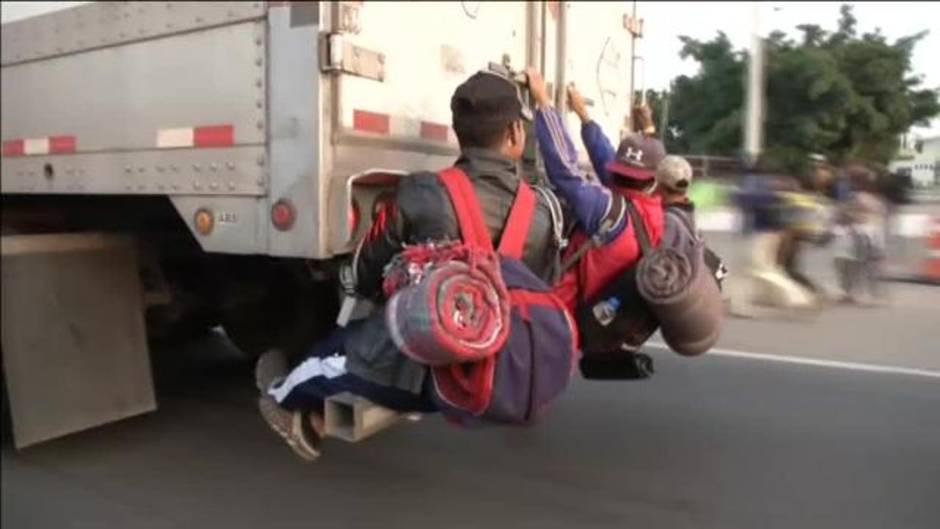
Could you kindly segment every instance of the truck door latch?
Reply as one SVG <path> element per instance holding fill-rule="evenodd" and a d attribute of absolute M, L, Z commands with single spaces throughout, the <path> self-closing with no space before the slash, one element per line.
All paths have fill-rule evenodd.
<path fill-rule="evenodd" d="M 328 33 L 323 36 L 321 43 L 321 69 L 325 72 L 343 73 L 383 82 L 385 75 L 385 55 L 347 42 L 343 34 L 339 33 Z"/>

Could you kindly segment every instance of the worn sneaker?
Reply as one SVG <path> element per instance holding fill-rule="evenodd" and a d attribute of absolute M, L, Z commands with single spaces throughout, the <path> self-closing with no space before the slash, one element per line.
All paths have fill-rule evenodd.
<path fill-rule="evenodd" d="M 297 455 L 306 461 L 314 461 L 319 457 L 323 428 L 322 420 L 314 414 L 304 414 L 298 411 L 292 412 L 283 408 L 271 397 L 261 396 L 259 400 L 259 409 L 262 416 L 267 423 L 290 447 Z"/>
<path fill-rule="evenodd" d="M 280 350 L 272 349 L 260 356 L 256 364 L 255 370 L 256 386 L 263 395 L 266 395 L 267 391 L 274 383 L 279 381 L 286 377 L 289 371 L 286 357 Z"/>

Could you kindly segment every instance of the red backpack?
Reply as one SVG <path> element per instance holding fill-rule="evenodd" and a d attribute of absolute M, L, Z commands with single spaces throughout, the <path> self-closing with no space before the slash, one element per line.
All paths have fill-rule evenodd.
<path fill-rule="evenodd" d="M 394 290 L 386 309 L 387 326 L 397 346 L 413 359 L 429 365 L 434 397 L 441 412 L 452 421 L 466 425 L 484 422 L 528 423 L 565 390 L 579 358 L 577 328 L 560 299 L 553 294 L 549 285 L 530 271 L 520 260 L 536 206 L 535 193 L 521 180 L 498 249 L 494 249 L 474 187 L 466 175 L 456 167 L 439 172 L 439 179 L 450 197 L 463 242 L 455 244 L 429 244 L 405 249 L 396 270 L 387 275 L 386 290 Z"/>

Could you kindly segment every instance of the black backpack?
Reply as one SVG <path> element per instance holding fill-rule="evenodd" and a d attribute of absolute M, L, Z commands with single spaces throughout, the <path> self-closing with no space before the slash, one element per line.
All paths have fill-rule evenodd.
<path fill-rule="evenodd" d="M 643 355 L 636 354 L 639 349 L 658 329 L 660 324 L 637 289 L 636 274 L 640 261 L 653 250 L 649 236 L 642 219 L 630 201 L 625 201 L 640 247 L 640 259 L 609 283 L 592 299 L 580 302 L 575 311 L 575 317 L 580 332 L 582 355 L 579 366 L 584 378 L 604 380 L 645 378 L 652 373 L 651 362 Z M 570 268 L 593 244 L 589 241 L 564 264 L 565 268 Z"/>

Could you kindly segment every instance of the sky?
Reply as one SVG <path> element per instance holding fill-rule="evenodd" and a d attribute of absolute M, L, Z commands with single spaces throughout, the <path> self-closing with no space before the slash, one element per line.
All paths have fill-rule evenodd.
<path fill-rule="evenodd" d="M 796 35 L 795 26 L 804 23 L 815 23 L 830 31 L 836 28 L 841 2 L 685 2 L 663 2 L 637 1 L 638 16 L 644 19 L 645 36 L 639 48 L 644 64 L 642 73 L 647 88 L 666 89 L 672 79 L 682 74 L 693 75 L 697 69 L 697 63 L 679 58 L 680 43 L 678 37 L 684 35 L 700 39 L 710 39 L 720 30 L 724 31 L 735 46 L 741 48 L 749 46 L 751 33 L 754 26 L 754 5 L 759 6 L 758 28 L 763 36 L 777 29 Z M 917 46 L 913 58 L 914 72 L 924 76 L 925 86 L 940 88 L 940 8 L 940 2 L 847 2 L 853 5 L 860 33 L 880 28 L 886 37 L 893 39 L 935 27 Z M 3 23 L 86 2 L 0 2 Z M 916 134 L 927 136 L 940 135 L 940 117 L 927 128 L 914 129 Z M 631 8 L 631 2 L 622 2 L 627 10 Z"/>

